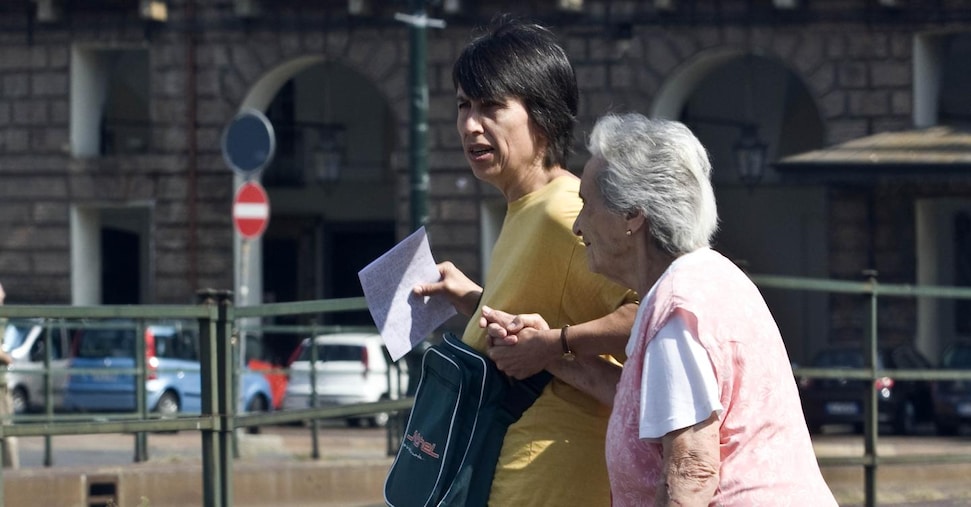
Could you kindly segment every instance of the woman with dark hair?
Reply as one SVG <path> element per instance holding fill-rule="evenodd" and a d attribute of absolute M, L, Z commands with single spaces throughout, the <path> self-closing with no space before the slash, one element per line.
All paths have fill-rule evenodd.
<path fill-rule="evenodd" d="M 415 287 L 416 295 L 445 295 L 460 313 L 471 317 L 462 340 L 485 352 L 489 338 L 479 324 L 481 305 L 543 313 L 556 328 L 537 332 L 537 342 L 559 344 L 568 334 L 578 340 L 604 340 L 603 349 L 622 352 L 636 309 L 635 294 L 587 270 L 584 246 L 570 230 L 582 204 L 578 196 L 579 179 L 565 167 L 572 148 L 578 93 L 573 67 L 550 31 L 539 26 L 503 18 L 489 32 L 467 45 L 453 67 L 458 112 L 457 127 L 466 158 L 476 178 L 497 188 L 507 200 L 507 213 L 490 261 L 484 288 L 467 277 L 450 262 L 440 264 L 441 281 Z M 554 375 L 534 404 L 507 430 L 490 493 L 490 505 L 542 506 L 549 505 L 609 505 L 610 499 L 603 448 L 609 408 L 576 387 L 593 382 L 567 349 L 562 358 L 531 371 L 530 375 L 545 369 Z M 507 348 L 525 354 L 530 349 Z"/>
<path fill-rule="evenodd" d="M 736 265 L 709 247 L 718 222 L 708 154 L 696 137 L 681 123 L 630 114 L 603 116 L 594 127 L 588 147 L 592 156 L 584 168 L 580 189 L 584 204 L 573 228 L 586 244 L 589 268 L 645 295 L 626 348 L 628 358 L 622 370 L 603 362 L 592 364 L 603 371 L 604 384 L 591 391 L 613 406 L 607 435 L 606 452 L 613 505 L 637 507 L 645 505 L 792 506 L 833 506 L 837 505 L 819 470 L 787 354 L 777 325 L 756 286 Z M 549 326 L 539 314 L 515 316 L 483 308 L 484 322 L 493 341 L 521 346 L 528 328 L 543 329 Z"/>

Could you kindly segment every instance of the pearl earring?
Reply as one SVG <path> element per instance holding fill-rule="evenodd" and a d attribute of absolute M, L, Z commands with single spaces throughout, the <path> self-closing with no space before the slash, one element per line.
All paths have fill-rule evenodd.
<path fill-rule="evenodd" d="M 632 231 L 628 229 L 626 232 L 627 237 L 632 235 Z"/>

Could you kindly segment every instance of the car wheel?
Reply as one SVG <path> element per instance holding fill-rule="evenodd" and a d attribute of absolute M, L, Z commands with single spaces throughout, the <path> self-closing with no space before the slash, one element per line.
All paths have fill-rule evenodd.
<path fill-rule="evenodd" d="M 894 422 L 894 429 L 897 434 L 902 435 L 913 435 L 916 431 L 916 408 L 914 404 L 911 400 L 906 400 L 901 406 L 896 415 L 896 419 Z"/>
<path fill-rule="evenodd" d="M 253 397 L 246 407 L 246 413 L 255 413 L 266 412 L 268 408 L 268 402 L 263 396 L 259 395 Z M 249 434 L 258 434 L 262 431 L 260 426 L 248 426 L 245 431 Z"/>
<path fill-rule="evenodd" d="M 181 409 L 178 398 L 174 393 L 168 391 L 163 393 L 156 405 L 155 411 L 164 417 L 167 416 L 175 416 Z"/>
<path fill-rule="evenodd" d="M 14 414 L 27 414 L 29 401 L 27 392 L 21 387 L 19 387 L 14 389 L 11 395 L 12 410 Z"/>
<path fill-rule="evenodd" d="M 367 420 L 370 427 L 385 427 L 388 423 L 390 419 L 390 414 L 387 412 L 381 412 L 370 416 Z M 386 394 L 380 397 L 380 401 L 388 401 L 390 397 Z"/>
<path fill-rule="evenodd" d="M 368 418 L 368 422 L 370 427 L 385 427 L 390 419 L 390 416 L 388 412 L 381 412 Z"/>

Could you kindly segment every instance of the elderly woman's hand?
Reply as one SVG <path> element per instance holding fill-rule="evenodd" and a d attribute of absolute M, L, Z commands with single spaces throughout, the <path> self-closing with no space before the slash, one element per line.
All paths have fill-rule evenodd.
<path fill-rule="evenodd" d="M 549 362 L 558 357 L 558 331 L 550 329 L 548 323 L 539 314 L 524 314 L 514 315 L 484 306 L 480 320 L 480 326 L 486 329 L 490 339 L 488 353 L 501 371 L 514 378 L 521 379 L 531 376 L 545 369 Z"/>

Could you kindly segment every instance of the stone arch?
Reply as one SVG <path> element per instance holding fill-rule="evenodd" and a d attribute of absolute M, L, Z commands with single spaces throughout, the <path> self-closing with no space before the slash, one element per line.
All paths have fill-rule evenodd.
<path fill-rule="evenodd" d="M 256 80 L 240 101 L 239 109 L 251 108 L 256 110 L 265 111 L 268 106 L 284 83 L 307 68 L 326 61 L 325 57 L 314 55 L 305 55 L 285 62 L 270 69 Z"/>
<path fill-rule="evenodd" d="M 238 107 L 266 111 L 277 132 L 279 152 L 261 176 L 270 196 L 271 212 L 269 227 L 261 239 L 245 244 L 237 238 L 235 242 L 237 304 L 355 296 L 346 292 L 346 276 L 364 266 L 344 265 L 348 262 L 369 261 L 394 244 L 396 218 L 395 153 L 401 150 L 399 101 L 389 87 L 398 73 L 395 64 L 370 61 L 374 55 L 366 51 L 356 53 L 349 44 L 338 57 L 325 51 L 296 55 L 264 70 L 240 96 Z M 360 156 L 353 168 L 346 156 L 349 141 L 356 143 L 355 153 L 362 153 L 362 136 L 384 134 L 387 148 L 378 161 L 362 162 Z M 341 84 L 333 104 L 320 103 L 318 88 L 336 80 Z M 353 242 L 357 256 L 350 255 L 336 245 Z M 346 112 L 354 103 L 367 110 L 356 116 Z M 344 109 L 340 115 L 322 115 L 311 111 Z M 285 177 L 280 177 L 282 165 L 291 168 Z M 289 282 L 275 286 L 281 276 Z M 239 176 L 234 179 L 234 188 L 242 182 Z M 281 105 L 283 95 L 289 103 Z M 285 110 L 290 114 L 274 115 Z M 247 72 L 238 72 L 239 79 Z"/>
<path fill-rule="evenodd" d="M 682 120 L 693 128 L 712 153 L 715 166 L 725 165 L 733 139 L 728 136 L 732 128 L 730 122 L 744 122 L 757 124 L 760 138 L 767 144 L 767 157 L 770 162 L 785 156 L 821 147 L 825 138 L 825 125 L 816 94 L 798 72 L 774 54 L 760 51 L 748 52 L 740 48 L 718 48 L 700 52 L 676 67 L 662 83 L 651 105 L 651 115 L 655 117 Z M 732 179 L 725 176 L 728 171 L 715 172 L 715 182 L 728 183 Z M 771 167 L 766 167 L 765 182 L 777 182 L 777 177 Z M 707 101 L 703 96 L 716 80 L 719 90 L 716 97 L 709 89 Z M 698 108 L 704 109 L 697 122 L 692 122 L 690 116 Z M 800 130 L 799 135 L 792 134 L 794 130 Z"/>
<path fill-rule="evenodd" d="M 770 167 L 772 162 L 786 155 L 822 147 L 824 140 L 824 122 L 815 95 L 800 75 L 773 53 L 752 53 L 739 48 L 718 48 L 699 52 L 671 70 L 661 85 L 650 108 L 652 116 L 683 121 L 692 129 L 709 151 L 713 165 L 713 178 L 720 219 L 720 229 L 714 245 L 716 249 L 745 266 L 754 274 L 779 274 L 797 276 L 827 276 L 825 188 L 813 185 L 793 186 L 782 180 Z M 803 361 L 814 353 L 815 338 L 826 335 L 826 302 L 805 294 L 769 294 L 765 296 L 783 332 L 787 347 L 795 361 Z M 756 124 L 759 139 L 766 144 L 769 166 L 761 180 L 754 184 L 740 181 L 734 167 L 733 146 L 742 136 L 742 124 Z"/>
<path fill-rule="evenodd" d="M 337 31 L 323 34 L 316 32 L 300 32 L 284 43 L 274 38 L 258 45 L 259 41 L 248 44 L 227 44 L 224 49 L 216 51 L 211 58 L 217 62 L 222 62 L 220 80 L 220 96 L 236 110 L 249 107 L 261 110 L 267 106 L 278 89 L 291 77 L 313 65 L 326 62 L 337 62 L 361 74 L 379 89 L 397 118 L 406 120 L 408 115 L 407 88 L 407 45 L 398 44 L 399 35 L 385 35 L 381 31 L 351 33 Z"/>
<path fill-rule="evenodd" d="M 690 95 L 711 72 L 735 59 L 741 58 L 744 53 L 739 49 L 731 49 L 725 48 L 701 52 L 674 68 L 668 78 L 664 80 L 651 105 L 650 113 L 652 117 L 668 119 L 679 119 L 682 108 Z"/>

